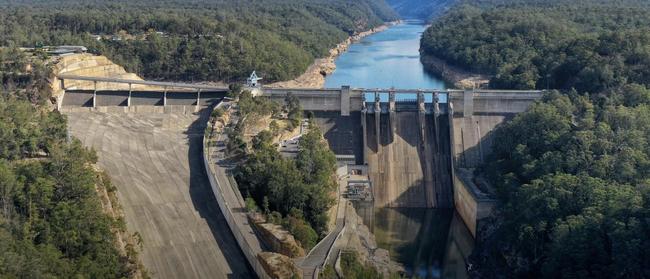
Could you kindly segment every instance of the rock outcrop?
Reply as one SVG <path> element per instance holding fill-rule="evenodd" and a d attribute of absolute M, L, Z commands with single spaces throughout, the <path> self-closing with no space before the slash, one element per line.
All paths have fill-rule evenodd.
<path fill-rule="evenodd" d="M 469 72 L 457 67 L 450 65 L 443 60 L 433 56 L 421 53 L 421 61 L 427 71 L 428 71 L 443 78 L 447 82 L 453 84 L 455 88 L 464 89 L 484 88 L 488 86 L 490 77 L 488 76 Z"/>
<path fill-rule="evenodd" d="M 350 203 L 346 208 L 346 222 L 344 231 L 335 244 L 341 251 L 349 250 L 356 251 L 360 258 L 361 262 L 372 266 L 387 277 L 392 273 L 403 271 L 403 267 L 390 259 L 389 251 L 378 247 L 374 235 L 363 222 L 363 218 L 359 216 L 353 206 Z"/>
<path fill-rule="evenodd" d="M 305 256 L 305 251 L 290 233 L 279 225 L 266 222 L 266 219 L 261 214 L 255 213 L 248 214 L 249 220 L 256 232 L 259 238 L 273 251 L 292 258 L 297 258 Z"/>
<path fill-rule="evenodd" d="M 284 279 L 303 278 L 302 274 L 300 270 L 289 257 L 277 253 L 267 252 L 262 252 L 257 255 L 257 257 L 261 264 L 264 269 L 271 278 L 278 279 Z"/>

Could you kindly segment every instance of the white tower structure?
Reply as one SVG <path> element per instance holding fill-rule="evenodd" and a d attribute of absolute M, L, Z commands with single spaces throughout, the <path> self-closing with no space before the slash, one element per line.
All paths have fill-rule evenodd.
<path fill-rule="evenodd" d="M 247 80 L 247 87 L 251 88 L 255 88 L 259 86 L 259 85 L 258 81 L 263 79 L 259 77 L 258 77 L 255 71 L 253 71 L 251 75 Z"/>

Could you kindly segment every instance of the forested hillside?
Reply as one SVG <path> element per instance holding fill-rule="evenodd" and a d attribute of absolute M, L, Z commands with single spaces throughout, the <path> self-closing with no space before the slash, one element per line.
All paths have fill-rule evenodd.
<path fill-rule="evenodd" d="M 44 104 L 49 101 L 48 83 L 49 69 L 40 57 L 32 57 L 10 49 L 0 49 L 0 138 L 0 278 L 125 278 L 136 277 L 140 274 L 137 256 L 137 244 L 126 239 L 117 239 L 126 234 L 125 221 L 106 213 L 98 193 L 107 193 L 102 197 L 114 200 L 114 189 L 107 177 L 93 168 L 96 158 L 94 152 L 85 148 L 76 140 L 68 141 L 66 134 L 66 119 L 61 113 L 48 111 Z"/>
<path fill-rule="evenodd" d="M 481 1 L 482 8 L 466 5 L 458 7 L 436 22 L 423 35 L 421 46 L 422 54 L 435 56 L 455 65 L 480 73 L 492 75 L 491 87 L 507 89 L 555 88 L 594 92 L 619 86 L 627 82 L 650 84 L 650 72 L 646 71 L 650 63 L 650 51 L 646 47 L 650 41 L 648 29 L 650 21 L 650 11 L 648 2 L 626 1 L 584 1 L 574 5 L 572 1 L 528 1 L 535 4 L 528 5 L 522 0 L 516 4 L 495 7 L 486 4 L 490 2 L 500 3 L 508 1 Z"/>
<path fill-rule="evenodd" d="M 650 9 L 647 1 L 489 1 L 485 0 L 457 7 L 429 28 L 422 39 L 422 54 L 436 56 L 465 69 L 492 75 L 491 87 L 509 89 L 556 88 L 531 108 L 495 130 L 494 151 L 486 165 L 477 170 L 488 178 L 495 190 L 498 201 L 496 213 L 480 236 L 479 244 L 470 260 L 473 276 L 487 278 L 650 278 L 650 171 L 650 52 Z"/>
<path fill-rule="evenodd" d="M 323 237 L 327 234 L 328 212 L 334 201 L 331 195 L 335 190 L 336 182 L 333 176 L 335 172 L 336 160 L 334 153 L 328 147 L 319 128 L 310 120 L 307 131 L 300 136 L 296 158 L 287 158 L 279 152 L 276 140 L 284 133 L 298 129 L 302 122 L 303 114 L 299 101 L 295 96 L 287 97 L 284 105 L 264 98 L 254 98 L 248 90 L 239 95 L 238 103 L 240 115 L 244 121 L 240 121 L 229 133 L 228 153 L 242 159 L 234 172 L 241 194 L 246 197 L 249 209 L 258 208 L 270 222 L 280 224 L 292 234 L 307 252 Z M 267 130 L 260 132 L 247 144 L 244 139 L 246 126 L 255 126 L 257 122 L 267 117 L 274 118 Z M 287 112 L 287 119 L 278 116 L 283 111 Z"/>
<path fill-rule="evenodd" d="M 135 0 L 101 1 L 56 0 L 40 1 L 30 0 L 12 1 L 0 0 L 0 46 L 26 46 L 73 44 L 87 46 L 93 52 L 104 54 L 117 63 L 125 66 L 128 70 L 150 79 L 231 81 L 242 79 L 255 69 L 268 81 L 291 79 L 302 73 L 312 63 L 314 58 L 324 56 L 328 50 L 352 34 L 365 30 L 396 18 L 395 14 L 383 1 L 361 0 L 335 0 L 331 1 L 301 0 L 271 0 L 249 1 L 225 0 L 214 1 L 206 0 L 172 1 Z M 100 41 L 90 35 L 103 35 Z"/>
<path fill-rule="evenodd" d="M 402 17 L 406 19 L 412 19 L 429 20 L 443 14 L 457 2 L 457 0 L 386 0 L 387 3 Z"/>

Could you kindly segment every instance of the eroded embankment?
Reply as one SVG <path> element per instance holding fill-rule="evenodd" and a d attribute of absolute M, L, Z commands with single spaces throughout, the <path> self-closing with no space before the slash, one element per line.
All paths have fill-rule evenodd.
<path fill-rule="evenodd" d="M 399 23 L 401 21 L 397 21 L 393 22 L 390 22 L 363 32 L 357 34 L 349 37 L 344 41 L 340 43 L 335 47 L 331 49 L 326 57 L 316 59 L 302 75 L 292 80 L 273 83 L 269 86 L 283 88 L 323 88 L 325 83 L 325 78 L 334 72 L 336 68 L 335 60 L 338 56 L 347 51 L 351 44 L 359 41 L 364 38 L 375 33 L 383 31 L 392 26 Z"/>
<path fill-rule="evenodd" d="M 248 278 L 252 276 L 244 258 L 225 221 L 212 193 L 201 158 L 201 147 L 207 116 L 188 112 L 162 113 L 126 113 L 122 112 L 106 113 L 93 111 L 67 112 L 71 135 L 78 138 L 87 146 L 94 148 L 98 154 L 98 164 L 107 171 L 118 191 L 118 196 L 124 211 L 128 230 L 141 234 L 143 241 L 143 262 L 154 278 Z"/>
<path fill-rule="evenodd" d="M 425 54 L 426 53 L 421 52 L 420 59 L 426 71 L 442 78 L 446 82 L 453 85 L 455 88 L 466 89 L 488 87 L 490 76 L 470 72 L 458 67 L 448 64 L 443 60 L 434 56 Z"/>

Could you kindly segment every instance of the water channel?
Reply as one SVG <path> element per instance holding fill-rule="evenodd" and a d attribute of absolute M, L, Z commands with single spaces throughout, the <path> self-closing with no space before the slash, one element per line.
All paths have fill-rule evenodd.
<path fill-rule="evenodd" d="M 363 218 L 365 223 L 375 235 L 378 245 L 390 252 L 392 259 L 403 265 L 406 275 L 421 278 L 466 278 L 465 259 L 470 254 L 474 244 L 471 235 L 456 213 L 449 209 L 375 208 L 370 204 L 356 204 L 357 211 Z M 416 21 L 407 21 L 380 32 L 369 36 L 350 46 L 349 50 L 336 59 L 337 70 L 326 78 L 325 87 L 339 87 L 343 85 L 349 85 L 353 87 L 374 88 L 435 89 L 445 89 L 446 85 L 442 80 L 425 72 L 419 58 L 419 41 L 425 26 Z"/>

